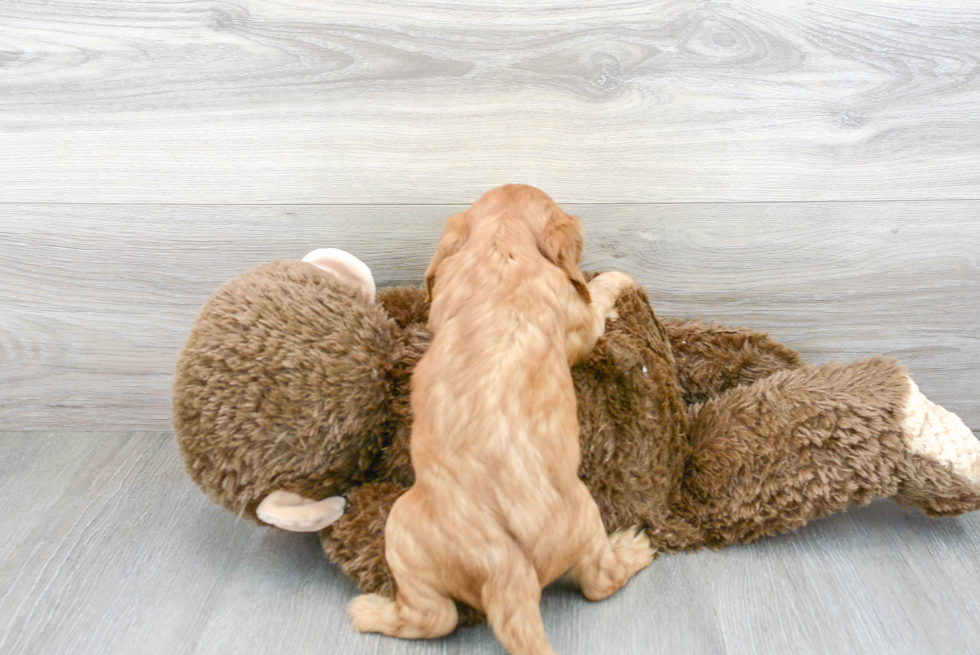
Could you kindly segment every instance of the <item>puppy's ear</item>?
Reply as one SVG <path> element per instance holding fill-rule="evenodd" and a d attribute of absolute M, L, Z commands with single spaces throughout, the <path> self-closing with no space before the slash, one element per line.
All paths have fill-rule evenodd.
<path fill-rule="evenodd" d="M 469 226 L 468 215 L 464 212 L 450 216 L 447 220 L 443 235 L 439 242 L 437 250 L 430 263 L 425 274 L 426 296 L 427 302 L 431 302 L 438 269 L 443 260 L 458 252 L 469 236 Z"/>
<path fill-rule="evenodd" d="M 576 290 L 587 303 L 591 303 L 591 298 L 585 279 L 578 266 L 583 247 L 583 239 L 580 220 L 576 217 L 557 210 L 548 221 L 538 243 L 539 250 L 546 258 L 565 272 Z"/>

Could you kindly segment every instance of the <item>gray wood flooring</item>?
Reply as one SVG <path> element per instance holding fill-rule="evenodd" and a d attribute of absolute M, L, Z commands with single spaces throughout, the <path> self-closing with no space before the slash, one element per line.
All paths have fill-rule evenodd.
<path fill-rule="evenodd" d="M 258 263 L 332 245 L 352 251 L 371 266 L 381 284 L 418 283 L 445 216 L 496 184 L 525 181 L 543 188 L 586 223 L 585 267 L 624 269 L 645 286 L 658 313 L 766 329 L 816 363 L 882 353 L 901 357 L 924 392 L 980 430 L 980 8 L 976 0 L 576 0 L 530 3 L 519 0 L 192 1 L 0 0 L 0 653 L 501 653 L 485 628 L 464 630 L 436 643 L 410 643 L 352 633 L 343 610 L 355 588 L 321 557 L 315 539 L 246 525 L 212 505 L 184 474 L 170 436 L 169 392 L 173 363 L 198 308 L 215 286 Z M 884 502 L 812 524 L 797 533 L 726 551 L 664 557 L 606 603 L 588 604 L 573 589 L 549 589 L 543 604 L 549 635 L 560 653 L 980 653 L 980 515 L 933 522 Z"/>
<path fill-rule="evenodd" d="M 87 655 L 114 653 L 174 654 L 249 653 L 426 654 L 503 652 L 486 626 L 460 630 L 444 640 L 411 642 L 355 633 L 348 624 L 344 606 L 356 593 L 355 587 L 324 559 L 314 536 L 274 531 L 242 522 L 213 504 L 188 480 L 169 433 L 76 433 L 0 432 L 0 504 L 5 528 L 0 539 L 0 652 Z M 904 512 L 886 501 L 813 523 L 798 532 L 727 550 L 663 556 L 612 598 L 593 605 L 569 587 L 546 589 L 542 609 L 550 639 L 560 653 L 719 653 L 752 655 L 758 653 L 980 653 L 980 514 L 939 521 Z"/>

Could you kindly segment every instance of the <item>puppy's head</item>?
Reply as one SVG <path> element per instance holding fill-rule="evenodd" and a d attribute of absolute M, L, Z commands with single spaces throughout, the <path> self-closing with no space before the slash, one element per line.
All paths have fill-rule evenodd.
<path fill-rule="evenodd" d="M 592 302 L 585 279 L 578 267 L 583 248 L 583 239 L 581 222 L 578 218 L 564 212 L 552 198 L 542 191 L 529 185 L 508 185 L 490 192 L 497 192 L 505 198 L 504 203 L 509 201 L 515 214 L 520 214 L 528 224 L 535 238 L 538 249 L 547 260 L 565 272 L 574 288 L 587 303 Z"/>
<path fill-rule="evenodd" d="M 526 185 L 506 185 L 487 192 L 466 211 L 449 217 L 442 237 L 426 272 L 427 300 L 431 302 L 437 273 L 442 261 L 458 252 L 469 237 L 474 222 L 486 226 L 488 219 L 507 217 L 512 220 L 524 221 L 534 238 L 539 252 L 551 263 L 565 272 L 575 289 L 586 302 L 592 301 L 583 275 L 578 267 L 583 248 L 581 221 L 576 217 L 565 213 L 548 195 L 536 188 Z"/>
<path fill-rule="evenodd" d="M 551 207 L 544 227 L 537 238 L 539 250 L 546 259 L 563 270 L 578 293 L 587 303 L 591 303 L 591 297 L 584 277 L 578 266 L 583 248 L 583 240 L 581 222 L 577 217 L 567 214 L 551 201 Z"/>
<path fill-rule="evenodd" d="M 443 235 L 438 244 L 436 252 L 429 264 L 425 276 L 426 296 L 427 302 L 431 302 L 437 272 L 442 261 L 458 252 L 466 241 L 469 235 L 470 228 L 469 211 L 450 216 L 446 222 Z"/>

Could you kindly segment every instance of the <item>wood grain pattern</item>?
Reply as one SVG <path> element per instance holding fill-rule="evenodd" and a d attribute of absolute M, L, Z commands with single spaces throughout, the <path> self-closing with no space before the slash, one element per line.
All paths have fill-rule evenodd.
<path fill-rule="evenodd" d="M 0 509 L 6 521 L 0 539 L 0 651 L 6 654 L 97 655 L 120 653 L 199 655 L 254 652 L 432 655 L 504 653 L 486 626 L 460 630 L 442 640 L 413 642 L 355 633 L 349 626 L 345 607 L 357 589 L 322 557 L 315 536 L 269 530 L 246 523 L 213 505 L 185 474 L 170 433 L 23 433 L 1 432 L 0 437 Z M 766 654 L 971 653 L 980 641 L 976 582 L 980 569 L 980 513 L 941 521 L 904 513 L 886 501 L 816 522 L 798 532 L 716 552 L 663 556 L 609 600 L 589 604 L 575 588 L 555 586 L 545 590 L 542 607 L 549 638 L 559 653 L 637 654 L 684 652 L 738 655 Z"/>
<path fill-rule="evenodd" d="M 0 424 L 6 428 L 73 429 L 169 429 L 169 390 L 174 361 L 201 304 L 218 285 L 260 262 L 276 258 L 299 258 L 315 247 L 342 247 L 364 258 L 381 284 L 419 284 L 445 218 L 458 206 L 406 207 L 227 207 L 7 205 L 0 208 L 0 356 Z M 817 363 L 887 353 L 903 360 L 926 395 L 961 415 L 975 430 L 980 426 L 980 313 L 980 202 L 923 202 L 915 203 L 843 203 L 675 205 L 566 205 L 585 220 L 587 246 L 582 267 L 618 269 L 629 273 L 645 287 L 659 316 L 691 317 L 767 330 Z"/>
<path fill-rule="evenodd" d="M 579 0 L 564 3 L 408 1 L 347 3 L 264 0 L 117 3 L 83 0 L 74 3 L 5 1 L 0 7 L 0 202 L 346 203 L 463 203 L 502 181 L 535 183 L 568 202 L 682 202 L 980 198 L 980 8 L 973 0 L 909 3 L 903 0 L 803 1 Z"/>

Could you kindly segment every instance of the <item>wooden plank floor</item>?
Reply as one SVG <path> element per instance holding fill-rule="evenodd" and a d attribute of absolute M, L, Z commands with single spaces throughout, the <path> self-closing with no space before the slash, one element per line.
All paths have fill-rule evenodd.
<path fill-rule="evenodd" d="M 430 642 L 411 642 L 355 633 L 349 626 L 344 606 L 357 593 L 354 585 L 324 559 L 314 536 L 269 530 L 239 520 L 213 504 L 188 480 L 169 433 L 76 433 L 0 432 L 0 507 L 5 525 L 0 542 L 0 652 L 90 655 L 121 653 L 163 654 L 270 653 L 405 654 L 504 653 L 487 628 L 461 629 L 446 639 Z M 980 513 L 942 521 L 902 512 L 888 500 L 814 523 L 798 532 L 720 551 L 664 556 L 611 599 L 593 605 L 572 588 L 548 588 L 542 608 L 550 639 L 559 653 L 637 654 L 685 652 L 710 654 L 807 653 L 980 653 Z"/>
<path fill-rule="evenodd" d="M 175 357 L 203 300 L 217 285 L 260 262 L 334 245 L 363 257 L 382 284 L 418 283 L 445 216 L 495 184 L 524 181 L 544 188 L 586 223 L 585 267 L 624 269 L 645 286 L 658 313 L 766 329 L 816 363 L 882 353 L 901 357 L 924 392 L 980 430 L 980 9 L 976 0 L 743 0 L 391 1 L 229 0 L 220 1 L 0 0 L 0 588 L 0 653 L 502 653 L 485 627 L 462 631 L 434 643 L 411 643 L 352 633 L 343 610 L 355 587 L 321 557 L 315 538 L 258 529 L 212 505 L 184 474 L 169 432 L 169 390 Z M 935 522 L 882 502 L 755 545 L 662 558 L 608 602 L 589 604 L 571 589 L 548 589 L 542 604 L 550 637 L 560 653 L 980 653 L 980 514 Z"/>

